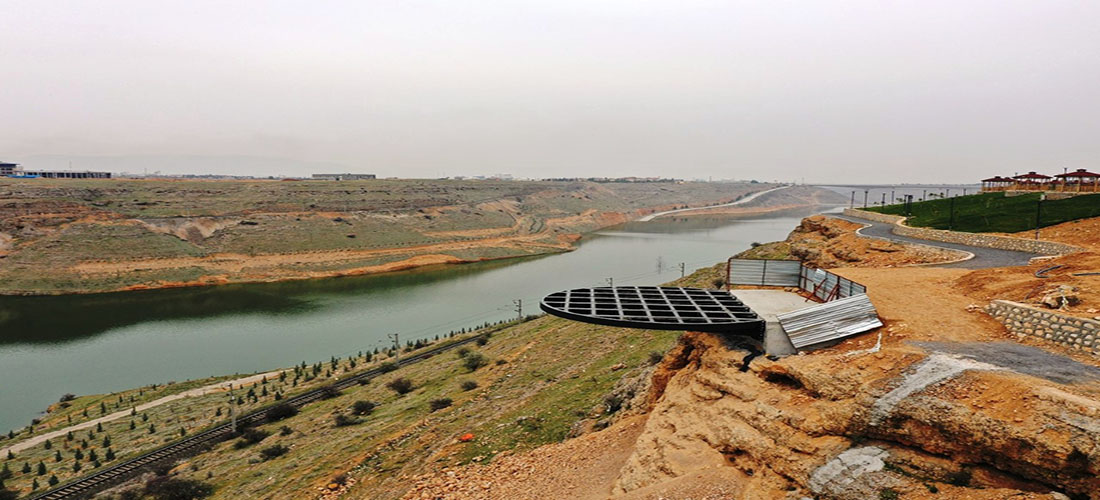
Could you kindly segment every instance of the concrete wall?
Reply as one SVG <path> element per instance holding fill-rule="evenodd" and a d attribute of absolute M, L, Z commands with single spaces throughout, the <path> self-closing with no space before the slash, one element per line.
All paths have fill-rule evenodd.
<path fill-rule="evenodd" d="M 874 221 L 895 224 L 891 231 L 895 234 L 915 238 L 961 244 L 973 246 L 1035 253 L 1047 255 L 1060 255 L 1082 251 L 1076 247 L 1060 243 L 979 233 L 972 233 L 912 227 L 904 225 L 905 218 L 900 216 L 882 214 L 858 209 L 844 209 L 844 215 L 866 219 Z"/>
<path fill-rule="evenodd" d="M 986 312 L 1005 325 L 1009 331 L 1018 335 L 1027 335 L 1041 338 L 1077 349 L 1100 355 L 1100 321 L 1064 315 L 1005 300 L 994 300 L 986 308 Z"/>

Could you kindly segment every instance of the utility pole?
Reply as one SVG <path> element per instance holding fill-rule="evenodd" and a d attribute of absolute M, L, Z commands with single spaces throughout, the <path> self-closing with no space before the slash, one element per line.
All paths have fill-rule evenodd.
<path fill-rule="evenodd" d="M 387 335 L 393 339 L 395 347 L 395 360 L 398 364 L 400 361 L 400 353 L 399 334 L 395 333 Z"/>
<path fill-rule="evenodd" d="M 513 302 L 515 306 L 515 310 L 517 314 L 517 319 L 522 320 L 523 316 L 522 307 L 522 299 L 514 299 Z"/>
<path fill-rule="evenodd" d="M 681 262 L 679 266 L 680 268 L 681 274 L 681 278 L 685 277 L 685 263 Z"/>
<path fill-rule="evenodd" d="M 927 197 L 927 189 L 923 190 L 922 191 L 922 197 L 920 201 L 925 201 Z"/>
<path fill-rule="evenodd" d="M 895 196 L 895 191 L 892 189 L 890 193 L 890 198 L 891 204 L 894 204 L 897 200 Z"/>
<path fill-rule="evenodd" d="M 869 190 L 865 190 L 864 195 L 865 193 L 864 199 L 863 208 L 866 209 L 868 204 L 868 198 Z"/>
<path fill-rule="evenodd" d="M 851 194 L 850 208 L 854 209 L 854 203 L 856 191 L 853 190 Z"/>
<path fill-rule="evenodd" d="M 229 412 L 231 419 L 231 434 L 236 434 L 236 414 L 234 411 L 233 407 L 235 403 L 235 399 L 232 390 L 232 384 L 229 384 Z"/>
<path fill-rule="evenodd" d="M 885 190 L 882 194 L 882 198 L 881 205 L 884 206 L 886 205 L 886 195 Z"/>

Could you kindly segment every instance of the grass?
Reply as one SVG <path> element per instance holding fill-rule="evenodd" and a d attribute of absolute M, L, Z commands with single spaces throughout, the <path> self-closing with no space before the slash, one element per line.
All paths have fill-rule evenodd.
<path fill-rule="evenodd" d="M 911 215 L 906 223 L 911 226 L 974 232 L 991 232 L 1014 233 L 1035 228 L 1037 207 L 1040 195 L 1036 193 L 1008 197 L 1003 193 L 986 193 L 945 199 L 931 200 L 911 204 Z M 1040 228 L 1079 219 L 1100 216 L 1100 193 L 1057 200 L 1043 201 L 1041 207 Z M 893 215 L 905 215 L 905 205 L 899 204 L 870 208 L 866 210 Z M 952 221 L 951 208 L 954 202 L 954 216 Z"/>

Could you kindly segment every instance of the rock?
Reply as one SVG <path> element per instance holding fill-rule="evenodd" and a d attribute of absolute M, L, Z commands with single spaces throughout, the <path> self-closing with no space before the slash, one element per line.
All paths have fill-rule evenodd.
<path fill-rule="evenodd" d="M 625 368 L 626 367 L 625 363 L 620 362 L 610 367 L 611 371 L 617 371 Z"/>
<path fill-rule="evenodd" d="M 1076 293 L 1077 288 L 1064 285 L 1061 285 L 1056 288 L 1047 292 L 1040 301 L 1043 306 L 1054 309 L 1061 309 L 1065 307 L 1074 306 L 1080 303 L 1080 300 Z"/>

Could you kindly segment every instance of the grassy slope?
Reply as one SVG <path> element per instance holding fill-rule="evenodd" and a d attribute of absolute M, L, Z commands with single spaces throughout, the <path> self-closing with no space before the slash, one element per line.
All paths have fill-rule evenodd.
<path fill-rule="evenodd" d="M 913 226 L 940 229 L 949 229 L 951 225 L 950 205 L 954 199 L 955 211 L 953 229 L 970 232 L 1017 232 L 1035 228 L 1038 193 L 1009 197 L 1001 193 L 987 193 L 947 199 L 931 200 L 912 204 L 912 214 L 906 223 Z M 1100 216 L 1100 194 L 1095 194 L 1043 202 L 1040 223 L 1044 227 L 1078 219 Z M 905 215 L 905 205 L 890 205 L 883 207 L 874 207 L 867 210 L 894 215 Z"/>
<path fill-rule="evenodd" d="M 520 451 L 565 439 L 578 420 L 603 417 L 603 398 L 620 379 L 646 369 L 650 351 L 664 352 L 676 342 L 679 332 L 622 329 L 583 324 L 550 317 L 542 317 L 522 323 L 489 328 L 494 332 L 488 345 L 470 348 L 490 358 L 490 364 L 470 374 L 454 352 L 445 353 L 347 390 L 339 397 L 309 405 L 298 416 L 262 427 L 273 434 L 259 444 L 237 450 L 230 441 L 178 468 L 180 474 L 214 484 L 217 498 L 311 498 L 336 474 L 347 473 L 357 482 L 349 498 L 396 498 L 410 486 L 409 477 L 438 467 L 487 460 L 504 451 Z M 173 440 L 182 424 L 191 433 L 225 417 L 215 417 L 215 408 L 225 407 L 224 394 L 174 401 L 147 412 L 158 433 L 149 436 L 146 423 L 136 417 L 137 429 L 130 432 L 127 418 L 104 427 L 119 458 Z M 52 460 L 54 450 L 77 447 L 88 431 L 80 431 L 72 444 L 55 439 L 53 451 L 40 445 L 19 454 L 9 465 L 16 477 L 6 484 L 26 491 L 35 474 L 19 473 L 24 459 L 33 465 L 43 459 L 50 471 L 38 480 L 43 485 L 51 473 L 64 480 L 80 475 L 72 473 L 73 452 L 64 450 L 61 464 Z M 98 402 L 105 401 L 111 411 L 117 395 L 84 396 L 48 418 L 50 423 L 65 422 L 69 414 L 80 422 L 83 408 L 89 407 L 91 419 L 99 415 Z M 377 410 L 357 425 L 336 428 L 332 417 L 345 413 L 357 399 L 381 403 Z M 699 270 L 673 284 L 685 286 L 715 287 L 720 284 L 724 263 Z M 383 385 L 398 376 L 414 380 L 417 389 L 400 397 Z M 259 450 L 275 444 L 290 446 L 290 452 L 272 461 L 259 461 Z M 206 380 L 158 389 L 154 395 L 147 387 L 140 399 L 149 399 L 211 381 Z M 432 413 L 427 406 L 430 400 L 447 397 L 455 401 L 452 407 Z M 471 443 L 458 443 L 455 438 L 469 431 L 477 436 Z M 462 391 L 460 383 L 471 379 L 480 385 L 472 391 Z M 298 388 L 313 387 L 327 380 L 323 375 Z M 343 359 L 334 377 L 342 376 L 348 365 Z M 278 430 L 286 424 L 294 433 L 281 437 Z M 104 454 L 99 442 L 90 442 L 90 447 Z M 138 389 L 121 393 L 125 402 Z M 272 404 L 272 396 L 261 398 L 260 404 Z M 85 457 L 82 474 L 92 467 Z M 626 365 L 625 369 L 611 370 L 618 362 Z M 357 371 L 368 366 L 360 361 Z"/>

